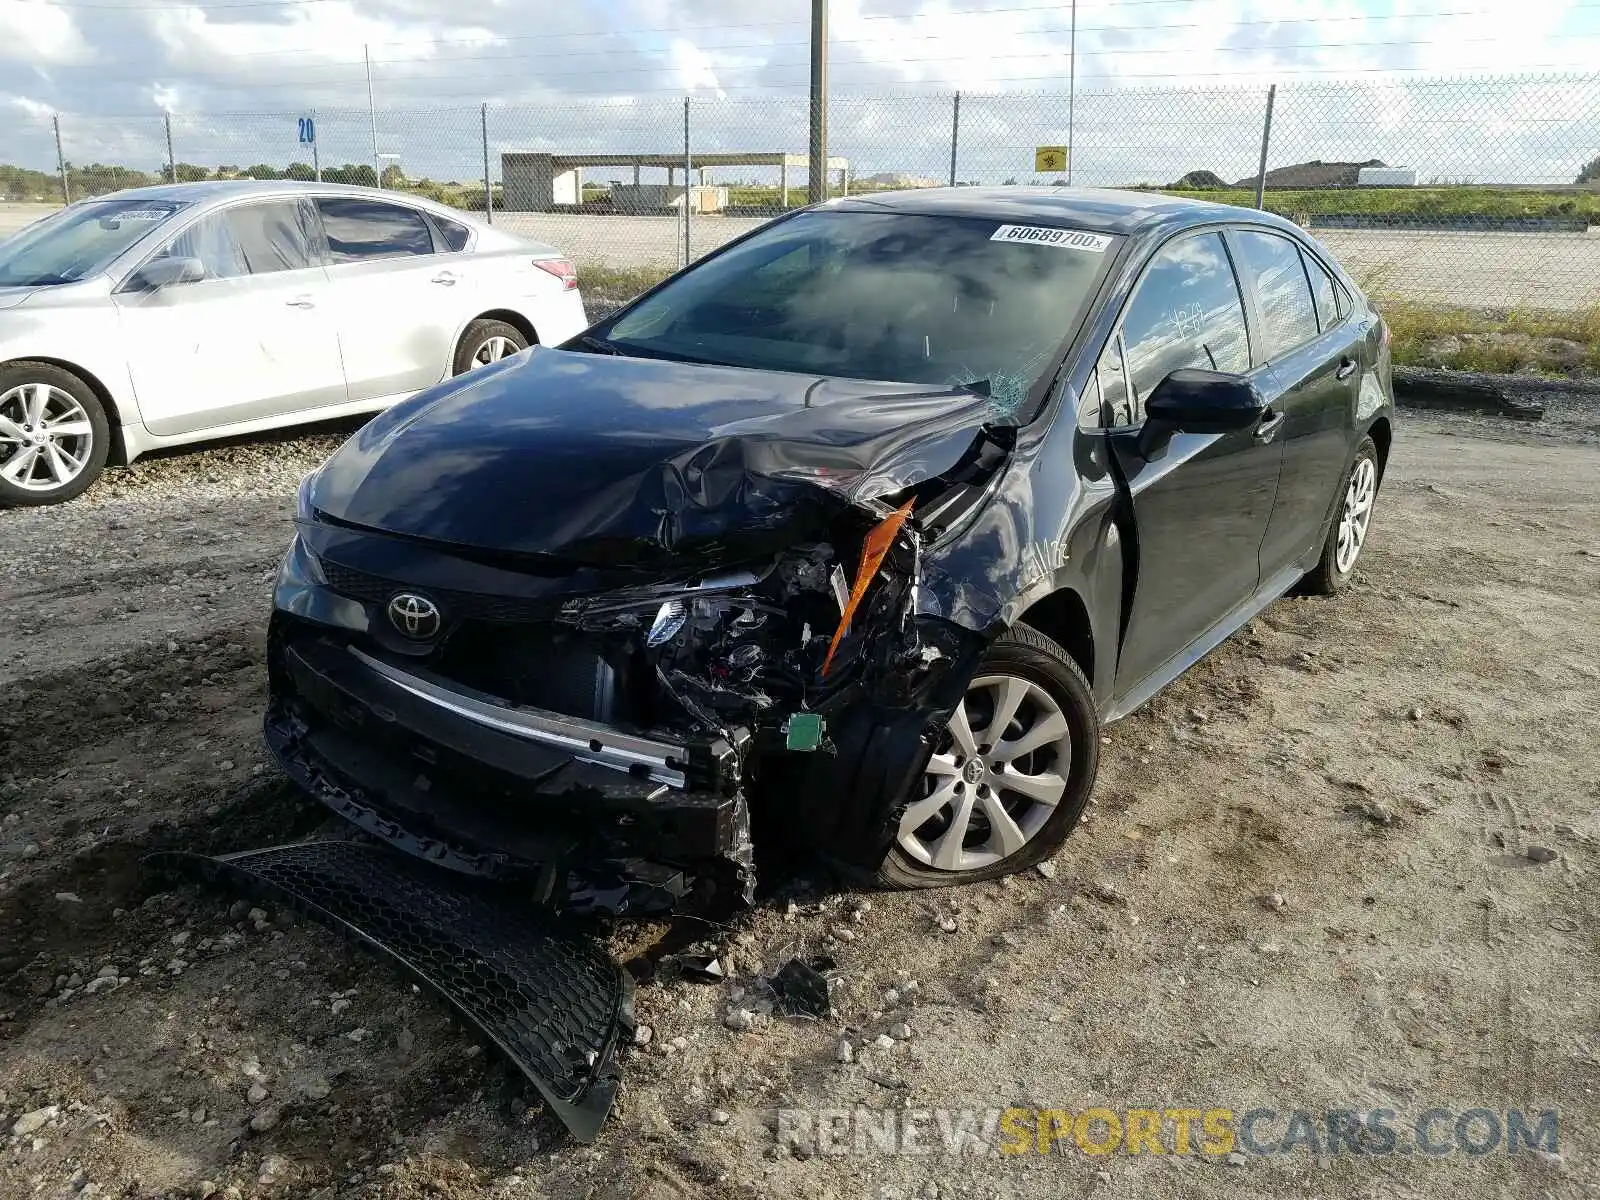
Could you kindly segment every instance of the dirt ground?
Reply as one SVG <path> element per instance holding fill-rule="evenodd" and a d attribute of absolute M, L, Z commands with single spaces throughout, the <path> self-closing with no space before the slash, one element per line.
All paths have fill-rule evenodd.
<path fill-rule="evenodd" d="M 326 828 L 322 814 L 279 782 L 259 746 L 264 613 L 297 479 L 336 444 L 332 434 L 217 448 L 115 471 L 83 501 L 58 509 L 0 513 L 0 1196 L 815 1197 L 1600 1196 L 1600 888 L 1600 448 L 1430 417 L 1409 419 L 1399 435 L 1369 549 L 1349 595 L 1280 601 L 1145 710 L 1108 730 L 1096 806 L 1048 873 L 942 894 L 865 896 L 800 883 L 727 929 L 694 930 L 731 949 L 732 983 L 643 982 L 636 999 L 651 1042 L 628 1052 L 615 1118 L 593 1147 L 568 1142 L 516 1076 L 407 985 L 318 928 L 200 886 L 150 880 L 138 860 L 158 846 L 227 850 L 296 839 Z M 1415 1155 L 1085 1154 L 854 1154 L 777 1142 L 777 1109 L 1129 1108 L 1397 1110 L 1402 1124 L 1426 1109 L 1559 1110 L 1558 1152 Z M 815 952 L 839 962 L 833 1018 L 764 1017 L 749 978 Z M 730 1005 L 758 1010 L 747 1033 L 724 1026 Z M 636 947 L 664 932 L 635 926 L 618 935 Z"/>

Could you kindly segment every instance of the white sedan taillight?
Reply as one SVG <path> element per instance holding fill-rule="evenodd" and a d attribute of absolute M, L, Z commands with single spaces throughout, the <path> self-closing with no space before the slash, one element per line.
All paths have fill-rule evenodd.
<path fill-rule="evenodd" d="M 578 286 L 578 280 L 576 266 L 569 260 L 561 259 L 534 260 L 534 266 L 554 276 L 562 281 L 564 291 L 576 290 Z"/>

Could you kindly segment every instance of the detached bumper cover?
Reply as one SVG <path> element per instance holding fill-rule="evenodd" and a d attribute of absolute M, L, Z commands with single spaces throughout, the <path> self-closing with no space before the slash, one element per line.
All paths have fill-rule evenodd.
<path fill-rule="evenodd" d="M 373 951 L 446 1002 L 499 1049 L 529 1078 L 557 1117 L 583 1142 L 595 1138 L 614 1100 L 620 1078 L 614 1059 L 619 1046 L 632 1037 L 631 981 L 595 939 L 541 918 L 528 906 L 374 846 L 343 842 L 312 842 L 211 858 L 172 851 L 152 856 L 151 866 L 206 876 L 280 898 Z"/>

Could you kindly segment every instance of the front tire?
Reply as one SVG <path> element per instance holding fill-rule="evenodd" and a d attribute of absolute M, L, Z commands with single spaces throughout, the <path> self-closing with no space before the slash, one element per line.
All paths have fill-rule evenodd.
<path fill-rule="evenodd" d="M 1300 590 L 1308 594 L 1336 595 L 1348 587 L 1370 531 L 1370 524 L 1378 486 L 1378 463 L 1376 445 L 1368 435 L 1360 442 L 1351 465 L 1344 478 L 1338 509 L 1328 534 L 1318 565 L 1302 579 Z"/>
<path fill-rule="evenodd" d="M 0 505 L 37 506 L 65 502 L 83 493 L 101 473 L 106 462 L 111 434 L 105 410 L 92 388 L 77 375 L 46 362 L 19 361 L 0 366 Z"/>
<path fill-rule="evenodd" d="M 517 328 L 503 321 L 479 319 L 470 323 L 459 342 L 453 362 L 453 375 L 460 375 L 478 367 L 491 364 L 527 348 L 529 339 Z"/>
<path fill-rule="evenodd" d="M 894 840 L 875 877 L 880 886 L 902 889 L 951 886 L 991 879 L 1023 870 L 1050 857 L 1077 825 L 1092 790 L 1098 766 L 1099 722 L 1091 690 L 1080 668 L 1053 640 L 1021 624 L 997 639 L 987 652 L 934 751 L 918 790 L 895 814 Z"/>

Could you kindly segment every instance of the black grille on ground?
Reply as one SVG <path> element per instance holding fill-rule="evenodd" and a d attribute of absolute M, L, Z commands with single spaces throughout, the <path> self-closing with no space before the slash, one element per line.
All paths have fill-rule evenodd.
<path fill-rule="evenodd" d="M 331 588 L 342 595 L 375 604 L 385 604 L 399 592 L 416 592 L 426 596 L 438 604 L 445 617 L 451 620 L 469 619 L 507 622 L 534 621 L 548 618 L 553 610 L 549 602 L 420 586 L 390 579 L 341 564 L 325 558 L 319 558 L 318 562 Z"/>
<path fill-rule="evenodd" d="M 448 1002 L 524 1072 L 575 1137 L 588 1142 L 596 1135 L 614 1100 L 619 1078 L 613 1059 L 621 1039 L 632 1036 L 631 982 L 596 940 L 538 914 L 529 905 L 375 846 L 330 840 L 282 846 L 212 858 L 180 852 L 162 852 L 147 859 L 152 866 L 198 873 L 284 898 L 318 920 L 379 953 Z"/>

